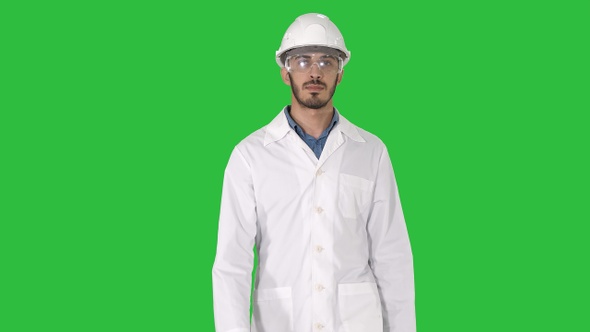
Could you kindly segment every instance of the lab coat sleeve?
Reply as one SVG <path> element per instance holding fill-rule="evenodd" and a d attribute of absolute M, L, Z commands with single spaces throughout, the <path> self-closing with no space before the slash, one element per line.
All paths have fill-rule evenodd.
<path fill-rule="evenodd" d="M 256 233 L 256 207 L 250 167 L 241 152 L 236 147 L 232 153 L 224 174 L 218 235 L 217 251 L 213 268 L 213 291 L 215 326 L 217 332 L 250 332 L 250 300 L 253 264 L 254 255 L 253 250 Z"/>
<path fill-rule="evenodd" d="M 376 279 L 381 299 L 384 325 L 384 332 L 416 332 L 414 293 L 413 260 L 409 239 L 399 197 L 397 186 L 389 156 L 385 147 L 381 154 L 376 181 L 372 207 L 367 224 L 367 228 L 370 244 L 370 264 Z"/>

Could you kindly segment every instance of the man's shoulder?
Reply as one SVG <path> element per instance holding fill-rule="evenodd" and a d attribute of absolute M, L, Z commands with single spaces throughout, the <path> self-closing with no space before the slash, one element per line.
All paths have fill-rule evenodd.
<path fill-rule="evenodd" d="M 275 141 L 283 137 L 287 132 L 289 128 L 286 118 L 282 110 L 272 121 L 259 129 L 253 132 L 238 143 L 237 146 L 239 148 L 258 148 L 266 145 L 271 142 Z"/>
<path fill-rule="evenodd" d="M 385 145 L 381 139 L 376 135 L 360 127 L 353 123 L 349 120 L 345 118 L 342 121 L 349 124 L 347 125 L 355 129 L 363 140 L 364 140 L 367 145 L 382 148 L 386 147 L 385 146 Z"/>
<path fill-rule="evenodd" d="M 250 149 L 250 148 L 263 146 L 265 135 L 267 125 L 253 132 L 241 140 L 236 146 L 236 148 L 241 149 Z"/>
<path fill-rule="evenodd" d="M 360 135 L 367 141 L 367 143 L 380 146 L 384 146 L 384 144 L 382 140 L 376 135 L 370 132 L 359 127 L 357 127 L 358 130 Z"/>

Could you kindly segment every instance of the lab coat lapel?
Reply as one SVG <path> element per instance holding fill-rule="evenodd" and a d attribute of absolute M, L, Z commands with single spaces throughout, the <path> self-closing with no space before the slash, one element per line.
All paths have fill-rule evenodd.
<path fill-rule="evenodd" d="M 339 148 L 344 144 L 347 139 L 350 139 L 362 143 L 367 142 L 360 134 L 358 129 L 344 117 L 339 113 L 339 121 L 329 134 L 328 138 L 316 167 L 316 168 L 320 168 L 329 157 Z"/>
<path fill-rule="evenodd" d="M 265 128 L 264 146 L 265 146 L 284 139 L 287 139 L 291 142 L 288 144 L 300 158 L 309 160 L 311 164 L 311 167 L 315 168 L 317 164 L 317 159 L 311 150 L 289 125 L 286 117 L 284 113 L 284 108 Z"/>
<path fill-rule="evenodd" d="M 297 154 L 301 156 L 301 158 L 309 160 L 313 167 L 317 167 L 318 160 L 314 153 L 307 145 L 297 134 L 292 128 L 289 133 L 292 143 L 293 148 Z"/>
<path fill-rule="evenodd" d="M 347 139 L 351 139 L 358 142 L 366 142 L 360 134 L 357 128 L 339 113 L 339 121 L 332 129 L 329 135 L 323 150 L 318 161 L 311 150 L 289 125 L 285 116 L 284 108 L 266 128 L 266 133 L 264 141 L 265 146 L 282 139 L 286 136 L 291 136 L 292 146 L 298 150 L 297 153 L 301 153 L 315 166 L 316 170 L 321 167 L 325 162 L 338 148 L 344 144 Z"/>
<path fill-rule="evenodd" d="M 325 162 L 344 142 L 344 138 L 342 133 L 340 129 L 340 124 L 337 124 L 335 128 L 333 128 L 329 135 L 318 162 L 316 165 L 316 169 L 319 169 Z"/>

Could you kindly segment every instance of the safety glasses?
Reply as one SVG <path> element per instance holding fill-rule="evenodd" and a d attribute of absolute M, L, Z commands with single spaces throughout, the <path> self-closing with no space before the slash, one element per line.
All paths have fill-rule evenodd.
<path fill-rule="evenodd" d="M 325 74 L 333 74 L 342 72 L 343 61 L 340 57 L 331 55 L 321 54 L 309 54 L 294 54 L 287 57 L 285 61 L 285 68 L 290 72 L 304 73 L 310 71 L 313 65 L 317 64 L 319 70 L 320 70 Z"/>

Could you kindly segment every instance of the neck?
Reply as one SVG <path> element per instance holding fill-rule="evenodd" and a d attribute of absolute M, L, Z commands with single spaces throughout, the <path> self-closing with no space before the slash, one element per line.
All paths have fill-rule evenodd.
<path fill-rule="evenodd" d="M 305 133 L 312 136 L 317 139 L 328 126 L 333 117 L 333 106 L 331 101 L 325 106 L 319 109 L 313 109 L 307 108 L 299 104 L 296 100 L 292 100 L 292 104 L 290 114 L 294 121 L 302 128 Z"/>

